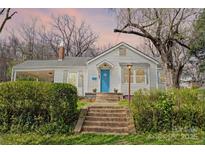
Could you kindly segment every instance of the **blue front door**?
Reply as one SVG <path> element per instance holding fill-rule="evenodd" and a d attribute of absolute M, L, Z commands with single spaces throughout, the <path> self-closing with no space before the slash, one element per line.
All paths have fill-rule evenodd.
<path fill-rule="evenodd" d="M 110 70 L 101 70 L 101 92 L 109 92 L 110 86 Z"/>

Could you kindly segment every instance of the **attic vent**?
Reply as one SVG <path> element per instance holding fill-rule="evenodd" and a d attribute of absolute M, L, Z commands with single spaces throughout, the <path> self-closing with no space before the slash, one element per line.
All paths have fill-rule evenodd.
<path fill-rule="evenodd" d="M 126 56 L 126 48 L 121 48 L 123 47 L 119 48 L 119 56 Z"/>

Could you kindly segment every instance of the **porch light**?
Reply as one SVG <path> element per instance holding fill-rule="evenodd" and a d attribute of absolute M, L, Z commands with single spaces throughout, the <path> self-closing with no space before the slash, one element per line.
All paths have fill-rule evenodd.
<path fill-rule="evenodd" d="M 132 67 L 132 64 L 128 64 L 127 66 L 130 71 Z"/>
<path fill-rule="evenodd" d="M 129 106 L 130 108 L 131 93 L 130 95 L 131 88 L 130 83 L 131 85 L 131 72 L 132 64 L 128 64 L 127 66 L 128 70 L 128 94 Z"/>

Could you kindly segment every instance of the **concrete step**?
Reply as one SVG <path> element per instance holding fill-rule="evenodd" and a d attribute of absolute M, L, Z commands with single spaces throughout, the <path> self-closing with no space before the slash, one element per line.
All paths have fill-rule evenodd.
<path fill-rule="evenodd" d="M 104 117 L 126 117 L 127 114 L 125 113 L 103 113 L 93 112 L 89 111 L 87 115 L 89 116 L 93 116 Z"/>
<path fill-rule="evenodd" d="M 130 112 L 128 108 L 127 107 L 119 106 L 118 101 L 118 97 L 110 97 L 110 94 L 98 94 L 101 95 L 96 101 L 98 101 L 90 106 L 86 109 L 86 113 L 83 118 L 84 118 L 80 128 L 81 133 L 96 133 L 103 134 L 101 133 L 112 134 L 120 134 L 120 135 L 132 133 L 136 132 L 134 126 L 130 120 Z M 104 99 L 101 100 L 100 97 Z"/>
<path fill-rule="evenodd" d="M 96 132 L 111 133 L 128 133 L 128 128 L 126 127 L 110 127 L 96 126 L 83 126 L 83 127 L 82 129 L 84 133 L 87 132 Z"/>
<path fill-rule="evenodd" d="M 113 92 L 107 93 L 102 93 L 98 92 L 97 94 L 96 92 L 96 96 L 121 96 L 123 94 L 121 93 L 111 93 Z"/>
<path fill-rule="evenodd" d="M 96 134 L 103 135 L 101 134 L 112 135 L 121 135 L 119 136 L 124 135 L 129 135 L 129 133 L 123 133 L 109 132 L 97 132 L 91 131 L 87 132 L 89 131 L 85 131 L 81 133 L 84 134 Z"/>
<path fill-rule="evenodd" d="M 120 101 L 116 100 L 103 100 L 105 99 L 101 100 L 98 99 L 94 102 L 101 103 L 110 103 L 108 104 L 114 103 L 118 103 Z"/>
<path fill-rule="evenodd" d="M 95 109 L 129 109 L 127 108 L 122 106 L 114 105 L 116 106 L 107 104 L 106 105 L 100 104 L 95 104 L 95 106 L 90 106 L 89 109 L 92 109 L 90 108 Z"/>
<path fill-rule="evenodd" d="M 120 101 L 122 98 L 122 94 L 112 93 L 97 93 L 96 96 L 96 102 L 105 103 L 112 103 Z"/>
<path fill-rule="evenodd" d="M 90 112 L 95 112 L 100 113 L 98 112 L 103 113 L 126 113 L 129 111 L 126 109 L 114 109 L 110 108 L 106 109 L 102 108 L 97 109 L 95 108 L 91 108 L 87 111 Z"/>
<path fill-rule="evenodd" d="M 108 101 L 105 100 L 101 101 L 94 101 L 97 103 L 102 104 L 106 104 L 104 103 L 108 104 L 112 104 L 110 105 L 115 104 L 119 103 L 117 102 L 119 101 Z"/>
<path fill-rule="evenodd" d="M 92 121 L 108 121 L 123 122 L 127 122 L 128 118 L 127 120 L 127 117 L 105 117 L 101 116 L 103 117 L 95 116 L 87 116 L 86 115 L 85 120 Z"/>
<path fill-rule="evenodd" d="M 104 99 L 109 98 L 114 98 L 119 99 L 119 96 L 115 95 L 100 95 L 102 96 L 98 95 L 97 96 L 96 98 L 106 98 Z"/>
<path fill-rule="evenodd" d="M 84 126 L 103 126 L 118 127 L 127 127 L 128 126 L 128 122 L 122 122 L 116 121 L 118 122 L 114 121 L 93 121 L 85 120 L 84 122 Z"/>
<path fill-rule="evenodd" d="M 117 96 L 111 96 L 113 97 L 109 96 L 97 96 L 96 99 L 112 99 L 119 100 L 121 99 Z"/>
<path fill-rule="evenodd" d="M 119 102 L 119 100 L 115 99 L 96 99 L 95 102 L 99 102 L 108 103 L 112 103 Z"/>

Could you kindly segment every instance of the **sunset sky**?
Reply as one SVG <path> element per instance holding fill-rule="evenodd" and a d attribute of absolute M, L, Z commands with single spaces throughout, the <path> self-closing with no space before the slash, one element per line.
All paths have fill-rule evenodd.
<path fill-rule="evenodd" d="M 49 24 L 51 21 L 51 16 L 53 15 L 55 16 L 62 15 L 66 14 L 70 16 L 74 16 L 77 20 L 78 21 L 84 20 L 87 24 L 91 26 L 92 30 L 96 32 L 99 36 L 99 38 L 97 42 L 97 46 L 101 46 L 106 45 L 110 43 L 112 44 L 116 44 L 122 41 L 126 42 L 136 47 L 142 48 L 144 46 L 141 38 L 136 36 L 128 35 L 124 34 L 114 33 L 113 30 L 117 25 L 116 19 L 115 16 L 110 9 L 72 9 L 42 9 L 38 8 L 36 9 L 13 9 L 13 11 L 16 10 L 18 13 L 9 21 L 4 30 L 4 37 L 6 33 L 7 33 L 12 29 L 16 29 L 20 27 L 21 24 L 25 23 L 29 23 L 31 20 L 31 18 L 39 18 L 42 23 L 49 26 Z"/>

